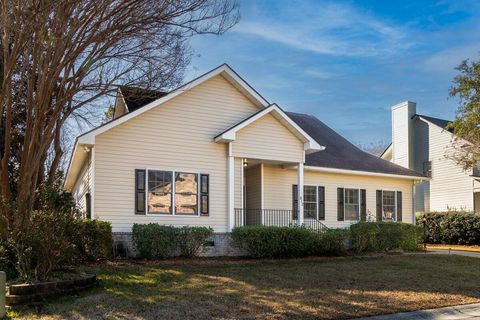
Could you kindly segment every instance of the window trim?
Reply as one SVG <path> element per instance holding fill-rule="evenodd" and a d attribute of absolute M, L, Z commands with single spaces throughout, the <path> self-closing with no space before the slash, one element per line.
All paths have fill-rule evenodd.
<path fill-rule="evenodd" d="M 361 221 L 361 189 L 359 188 L 350 188 L 344 187 L 343 190 L 343 210 L 344 218 L 343 222 L 356 222 Z M 358 214 L 357 212 L 358 218 L 354 220 L 348 219 L 346 219 L 346 215 L 345 213 L 347 204 L 345 200 L 346 198 L 346 190 L 357 190 L 358 200 Z"/>
<path fill-rule="evenodd" d="M 304 207 L 304 219 L 313 220 L 325 221 L 325 219 L 319 219 L 319 194 L 318 189 L 319 187 L 323 187 L 325 193 L 325 186 L 323 185 L 319 185 L 303 184 L 304 188 L 307 187 L 313 187 L 315 188 L 316 198 L 315 207 L 316 205 L 316 211 L 315 218 L 305 217 L 305 205 Z M 299 205 L 295 206 L 295 201 L 298 204 L 298 184 L 292 184 L 292 186 L 296 186 L 297 188 L 297 200 L 294 199 L 293 194 L 292 195 L 292 205 L 294 210 L 292 211 L 298 210 L 298 206 Z M 304 191 L 304 199 L 305 199 L 305 189 Z M 324 198 L 324 202 L 326 202 L 325 200 Z M 305 200 L 304 200 L 304 204 L 305 204 Z M 310 202 L 308 203 L 312 203 L 314 202 Z"/>
<path fill-rule="evenodd" d="M 146 175 L 145 180 L 145 188 L 146 192 L 145 201 L 145 216 L 156 217 L 154 216 L 163 217 L 173 217 L 195 218 L 206 217 L 200 214 L 200 187 L 199 183 L 200 175 L 204 174 L 209 176 L 209 184 L 210 184 L 210 173 L 196 170 L 185 169 L 171 170 L 159 168 L 153 168 L 145 168 Z M 167 171 L 172 173 L 172 190 L 171 194 L 172 198 L 172 213 L 149 213 L 148 208 L 148 171 Z M 176 214 L 175 203 L 175 176 L 176 172 L 183 173 L 197 174 L 197 212 L 195 215 L 183 214 Z M 210 190 L 210 185 L 207 186 Z"/>
<path fill-rule="evenodd" d="M 382 222 L 397 222 L 397 204 L 398 206 L 397 199 L 397 192 L 399 191 L 391 190 L 383 190 L 383 189 L 381 190 L 382 194 Z M 394 194 L 394 219 L 392 220 L 385 220 L 384 217 L 384 200 L 383 195 L 384 197 L 384 192 L 393 192 Z"/>

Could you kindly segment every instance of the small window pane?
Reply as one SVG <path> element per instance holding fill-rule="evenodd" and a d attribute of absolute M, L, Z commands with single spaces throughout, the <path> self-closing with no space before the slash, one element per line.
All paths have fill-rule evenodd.
<path fill-rule="evenodd" d="M 201 175 L 201 193 L 206 194 L 209 192 L 208 187 L 208 186 L 209 180 L 208 182 L 209 176 L 207 175 Z"/>
<path fill-rule="evenodd" d="M 193 215 L 197 214 L 197 199 L 198 195 L 197 174 L 189 173 L 184 173 L 178 172 L 175 176 L 175 210 L 176 214 L 188 214 Z"/>
<path fill-rule="evenodd" d="M 144 170 L 137 170 L 136 173 L 137 177 L 136 182 L 137 183 L 136 188 L 138 190 L 144 190 L 145 188 L 145 174 Z"/>
<path fill-rule="evenodd" d="M 136 207 L 137 212 L 144 212 L 144 211 L 145 193 L 141 192 L 138 192 L 136 193 L 137 197 L 137 202 L 136 200 L 137 209 Z"/>
<path fill-rule="evenodd" d="M 172 172 L 162 171 L 148 170 L 148 213 L 172 213 Z"/>
<path fill-rule="evenodd" d="M 201 198 L 201 213 L 204 214 L 208 213 L 209 212 L 208 203 L 209 205 L 208 195 L 202 195 Z"/>

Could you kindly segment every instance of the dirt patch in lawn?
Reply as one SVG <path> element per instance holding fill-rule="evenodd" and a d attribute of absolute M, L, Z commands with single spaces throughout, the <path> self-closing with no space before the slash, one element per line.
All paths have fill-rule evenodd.
<path fill-rule="evenodd" d="M 100 287 L 75 299 L 69 299 L 50 304 L 41 310 L 22 309 L 13 311 L 12 315 L 21 319 L 94 319 L 98 318 L 119 319 L 341 319 L 470 303 L 480 302 L 480 282 L 471 280 L 480 278 L 480 259 L 456 256 L 434 256 L 417 255 L 413 256 L 392 256 L 296 259 L 290 260 L 199 260 L 189 264 L 184 261 L 152 263 L 123 262 L 89 266 L 89 271 L 97 274 L 100 281 Z"/>

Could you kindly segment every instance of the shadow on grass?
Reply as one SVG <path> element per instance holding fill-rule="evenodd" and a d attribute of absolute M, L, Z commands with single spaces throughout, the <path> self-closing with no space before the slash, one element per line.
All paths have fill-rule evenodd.
<path fill-rule="evenodd" d="M 461 257 L 431 256 L 398 256 L 394 257 L 359 258 L 329 258 L 314 260 L 285 260 L 272 263 L 243 263 L 229 264 L 220 262 L 216 265 L 135 264 L 99 266 L 90 271 L 97 272 L 100 282 L 100 287 L 75 299 L 67 299 L 47 305 L 37 316 L 32 310 L 19 311 L 26 318 L 40 317 L 60 319 L 64 318 L 159 319 L 307 319 L 340 319 L 437 307 L 474 302 L 480 299 L 480 284 L 476 280 L 480 275 L 480 259 Z"/>

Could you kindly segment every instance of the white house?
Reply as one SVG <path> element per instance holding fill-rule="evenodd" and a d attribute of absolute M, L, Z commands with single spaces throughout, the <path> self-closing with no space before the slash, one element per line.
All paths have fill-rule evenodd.
<path fill-rule="evenodd" d="M 413 196 L 414 184 L 426 178 L 419 173 L 363 152 L 313 116 L 286 112 L 274 103 L 270 103 L 228 66 L 225 64 L 168 93 L 147 91 L 133 88 L 119 88 L 113 120 L 78 137 L 76 141 L 65 182 L 65 189 L 72 192 L 80 208 L 90 217 L 111 222 L 115 235 L 131 233 L 133 223 L 155 223 L 178 226 L 210 226 L 219 237 L 237 226 L 254 224 L 285 225 L 301 224 L 311 228 L 345 227 L 368 216 L 381 220 L 414 223 Z"/>
<path fill-rule="evenodd" d="M 477 170 L 466 171 L 449 156 L 454 152 L 453 143 L 454 133 L 446 128 L 449 121 L 419 114 L 416 113 L 416 106 L 414 102 L 406 101 L 392 107 L 392 142 L 381 156 L 381 158 L 431 177 L 431 180 L 426 180 L 418 183 L 415 189 L 415 211 L 420 212 L 455 210 L 480 210 L 480 191 Z"/>

